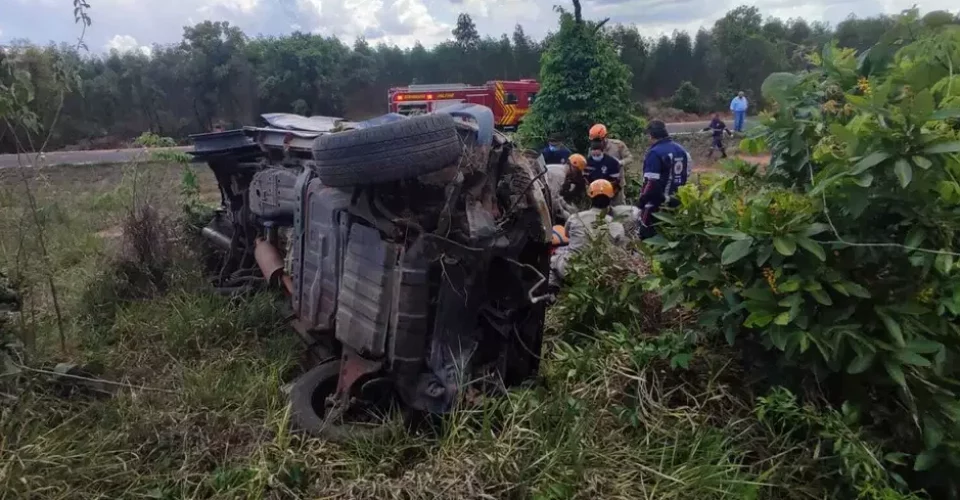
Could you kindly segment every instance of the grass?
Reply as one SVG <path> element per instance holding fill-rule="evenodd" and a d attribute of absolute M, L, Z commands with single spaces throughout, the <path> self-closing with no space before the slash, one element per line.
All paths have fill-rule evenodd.
<path fill-rule="evenodd" d="M 177 215 L 181 166 L 155 164 L 132 167 L 64 167 L 30 172 L 49 241 L 51 267 L 45 267 L 25 215 L 19 172 L 3 170 L 0 212 L 0 265 L 24 285 L 24 310 L 15 333 L 25 340 L 24 371 L 0 377 L 0 498 L 49 499 L 126 498 L 336 498 L 363 499 L 458 498 L 560 499 L 627 498 L 664 499 L 825 498 L 819 456 L 755 418 L 753 396 L 741 386 L 734 352 L 688 341 L 690 332 L 673 326 L 652 337 L 622 324 L 587 341 L 555 326 L 549 331 L 541 380 L 501 397 L 484 397 L 469 403 L 434 427 L 411 434 L 398 420 L 387 421 L 385 434 L 339 445 L 289 433 L 289 414 L 281 387 L 298 373 L 299 345 L 284 323 L 282 305 L 269 293 L 238 302 L 208 293 L 188 245 L 176 241 L 163 287 L 134 287 L 118 256 L 124 253 L 122 226 L 135 198 L 156 208 L 161 217 Z M 58 362 L 76 363 L 94 376 L 123 383 L 105 395 L 80 384 L 65 384 L 33 369 L 49 370 Z M 52 271 L 66 314 L 67 351 L 61 350 L 42 277 Z M 215 199 L 217 190 L 209 173 L 200 172 L 201 197 Z M 687 368 L 675 366 L 679 353 Z"/>

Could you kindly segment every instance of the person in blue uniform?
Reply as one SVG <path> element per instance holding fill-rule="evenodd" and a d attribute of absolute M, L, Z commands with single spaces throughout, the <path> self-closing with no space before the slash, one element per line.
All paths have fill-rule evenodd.
<path fill-rule="evenodd" d="M 546 165 L 561 164 L 566 164 L 572 152 L 563 144 L 561 134 L 552 134 L 549 139 L 547 145 L 541 152 Z"/>
<path fill-rule="evenodd" d="M 712 118 L 708 126 L 702 130 L 705 131 L 712 131 L 712 136 L 713 140 L 711 148 L 708 154 L 708 158 L 711 158 L 715 149 L 720 151 L 721 155 L 721 158 L 726 158 L 727 156 L 723 142 L 723 134 L 732 135 L 732 132 L 728 129 L 726 125 L 720 118 L 718 113 L 715 113 Z"/>
<path fill-rule="evenodd" d="M 586 180 L 588 184 L 601 179 L 606 180 L 612 184 L 615 190 L 615 194 L 612 201 L 614 205 L 618 205 L 623 204 L 624 197 L 622 187 L 622 164 L 618 159 L 604 152 L 605 144 L 599 140 L 591 141 L 589 155 L 587 158 L 587 167 L 585 172 Z"/>
<path fill-rule="evenodd" d="M 643 165 L 643 174 L 644 182 L 641 193 L 636 205 L 641 211 L 640 223 L 638 229 L 640 238 L 649 238 L 655 234 L 653 214 L 665 204 L 670 207 L 676 207 L 679 203 L 675 196 L 679 188 L 687 182 L 692 168 L 692 160 L 688 152 L 670 138 L 664 122 L 657 120 L 652 120 L 647 129 L 651 145 L 646 154 Z"/>

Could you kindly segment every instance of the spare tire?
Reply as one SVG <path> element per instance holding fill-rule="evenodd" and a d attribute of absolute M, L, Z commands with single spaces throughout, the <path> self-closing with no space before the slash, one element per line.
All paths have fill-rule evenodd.
<path fill-rule="evenodd" d="M 452 164 L 459 158 L 462 150 L 461 142 L 452 116 L 443 114 L 430 114 L 389 123 L 371 128 L 324 135 L 317 138 L 313 146 L 313 156 L 318 176 L 324 185 L 332 187 L 342 187 L 395 181 L 432 173 Z"/>

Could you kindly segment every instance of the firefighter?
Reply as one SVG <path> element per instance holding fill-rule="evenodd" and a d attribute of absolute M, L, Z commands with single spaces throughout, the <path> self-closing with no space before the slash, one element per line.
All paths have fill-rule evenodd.
<path fill-rule="evenodd" d="M 616 158 L 604 152 L 604 145 L 600 140 L 591 141 L 589 156 L 587 160 L 586 177 L 588 182 L 592 182 L 599 179 L 604 179 L 608 181 L 613 185 L 615 192 L 613 199 L 613 205 L 620 205 L 624 203 L 624 198 L 622 186 L 623 171 L 621 162 Z"/>
<path fill-rule="evenodd" d="M 562 135 L 558 133 L 555 133 L 550 136 L 547 146 L 540 152 L 546 165 L 559 164 L 566 164 L 572 152 L 562 142 Z"/>
<path fill-rule="evenodd" d="M 587 159 L 581 154 L 571 154 L 566 164 L 557 164 L 547 165 L 546 181 L 554 202 L 555 211 L 554 215 L 558 221 L 565 222 L 569 216 L 578 212 L 578 208 L 570 201 L 575 200 L 578 195 L 582 196 L 582 191 L 585 186 L 584 171 L 587 166 Z"/>
<path fill-rule="evenodd" d="M 650 238 L 655 232 L 653 214 L 665 203 L 670 207 L 675 207 L 680 203 L 675 197 L 679 187 L 685 184 L 689 178 L 692 166 L 692 160 L 688 152 L 670 138 L 664 122 L 657 120 L 649 122 L 647 129 L 651 145 L 646 154 L 643 165 L 643 174 L 644 182 L 641 193 L 636 205 L 640 209 L 639 234 L 641 238 Z"/>
<path fill-rule="evenodd" d="M 621 180 L 626 187 L 626 181 L 629 173 L 629 169 L 633 163 L 633 157 L 629 149 L 624 142 L 613 138 L 608 138 L 608 132 L 606 126 L 598 123 L 592 126 L 589 131 L 589 138 L 591 141 L 598 140 L 603 142 L 604 152 L 620 161 L 624 175 Z"/>
<path fill-rule="evenodd" d="M 715 149 L 720 151 L 721 155 L 721 158 L 727 158 L 726 151 L 723 142 L 724 133 L 732 137 L 732 133 L 727 127 L 725 123 L 720 118 L 719 113 L 714 113 L 714 114 L 708 126 L 701 131 L 712 131 L 712 136 L 713 140 L 710 151 L 708 153 L 708 158 L 711 158 Z"/>
<path fill-rule="evenodd" d="M 606 225 L 605 235 L 617 244 L 625 238 L 625 231 L 623 225 L 613 219 L 610 214 L 610 205 L 614 195 L 614 187 L 610 182 L 604 179 L 592 181 L 588 188 L 588 195 L 591 201 L 591 209 L 574 214 L 570 217 L 565 226 L 568 243 L 565 247 L 558 247 L 551 258 L 551 264 L 550 285 L 554 290 L 558 289 L 563 279 L 566 264 L 571 257 L 583 249 L 596 237 L 599 226 L 598 222 L 603 221 Z"/>

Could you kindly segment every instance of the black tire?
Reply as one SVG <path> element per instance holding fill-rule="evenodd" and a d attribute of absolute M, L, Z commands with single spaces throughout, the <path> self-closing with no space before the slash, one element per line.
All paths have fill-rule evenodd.
<path fill-rule="evenodd" d="M 437 171 L 454 163 L 459 157 L 462 151 L 461 141 L 452 116 L 443 114 L 429 114 L 365 129 L 319 136 L 313 144 L 313 156 L 319 178 L 324 185 L 334 187 L 374 184 L 411 178 Z"/>
<path fill-rule="evenodd" d="M 339 375 L 340 361 L 334 360 L 321 363 L 305 373 L 295 380 L 289 394 L 291 409 L 291 421 L 294 429 L 335 442 L 343 443 L 352 439 L 375 436 L 386 431 L 382 426 L 345 423 L 338 419 L 327 420 L 324 413 L 318 412 L 317 407 L 322 405 L 322 400 L 335 392 Z"/>

